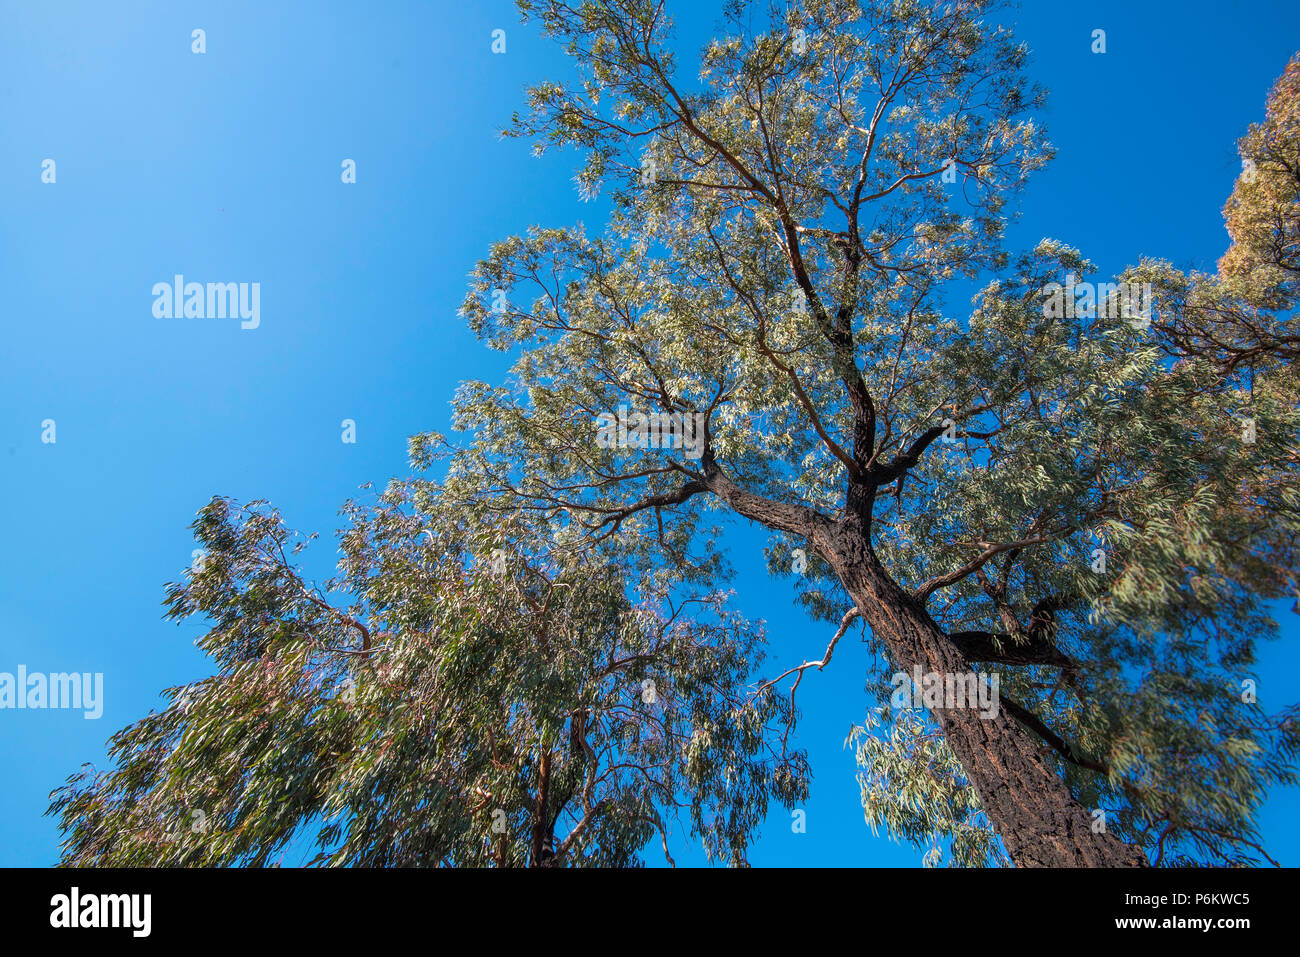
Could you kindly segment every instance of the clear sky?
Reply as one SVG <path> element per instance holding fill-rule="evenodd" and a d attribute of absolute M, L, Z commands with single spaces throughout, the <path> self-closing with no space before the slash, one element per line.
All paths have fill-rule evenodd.
<path fill-rule="evenodd" d="M 103 672 L 105 709 L 97 721 L 74 711 L 0 711 L 0 865 L 47 865 L 57 860 L 57 829 L 44 813 L 48 792 L 85 761 L 102 763 L 106 737 L 163 703 L 158 691 L 211 673 L 192 642 L 203 626 L 162 621 L 162 591 L 190 562 L 189 522 L 212 494 L 270 499 L 294 528 L 323 533 L 307 564 L 318 579 L 331 573 L 338 506 L 365 482 L 407 475 L 406 436 L 429 429 L 449 430 L 448 400 L 461 379 L 501 380 L 507 360 L 478 343 L 455 316 L 468 271 L 492 242 L 536 224 L 603 223 L 603 206 L 578 201 L 572 156 L 530 157 L 527 144 L 498 138 L 529 82 L 568 74 L 562 54 L 502 0 L 129 2 L 0 1 L 0 286 L 4 297 L 0 365 L 0 670 Z M 1147 254 L 1209 268 L 1227 245 L 1220 210 L 1240 167 L 1234 139 L 1262 115 L 1265 93 L 1300 43 L 1300 5 L 1288 0 L 1136 0 L 1081 3 L 1029 0 L 1013 15 L 1034 54 L 1028 72 L 1052 92 L 1044 118 L 1059 157 L 1031 182 L 1011 244 L 1023 248 L 1048 235 L 1078 247 L 1109 275 Z M 872 835 L 863 822 L 846 734 L 863 712 L 864 648 L 844 641 L 831 668 L 802 682 L 799 742 L 810 750 L 815 775 L 805 834 L 792 834 L 786 811 L 773 813 L 751 858 L 754 865 L 919 865 L 920 852 Z M 764 535 L 741 528 L 731 552 L 740 607 L 767 621 L 774 654 L 791 665 L 822 654 L 829 630 L 801 618 L 788 581 L 774 587 L 762 577 Z M 151 288 L 179 273 L 196 282 L 260 282 L 260 326 L 245 331 L 236 320 L 157 320 Z M 1282 608 L 1283 639 L 1262 649 L 1259 696 L 1271 712 L 1300 699 L 1300 619 Z M 1285 865 L 1300 866 L 1300 793 L 1276 791 L 1262 816 L 1266 848 Z M 673 1 L 684 72 L 717 23 L 716 3 Z M 1091 31 L 1107 30 L 1107 53 L 1091 54 Z M 341 420 L 356 421 L 357 443 L 341 442 Z M 506 53 L 491 53 L 491 32 L 506 30 Z M 341 183 L 343 160 L 356 161 L 357 183 Z M 192 53 L 192 30 L 206 31 L 206 53 Z M 55 183 L 41 182 L 43 160 L 55 160 Z M 56 443 L 41 442 L 45 419 L 55 420 Z M 700 859 L 679 847 L 678 863 Z"/>

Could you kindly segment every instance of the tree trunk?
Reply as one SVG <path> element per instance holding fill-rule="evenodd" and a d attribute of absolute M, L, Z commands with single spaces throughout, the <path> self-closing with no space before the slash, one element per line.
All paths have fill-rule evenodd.
<path fill-rule="evenodd" d="M 994 719 L 985 719 L 973 708 L 932 709 L 934 716 L 977 793 L 987 815 L 1017 866 L 1082 867 L 1138 867 L 1148 865 L 1144 852 L 1110 834 L 1094 832 L 1091 812 L 1076 800 L 1029 733 L 1000 709 Z M 923 673 L 962 674 L 970 667 L 922 606 L 892 580 L 852 522 L 841 522 L 828 532 L 825 555 L 875 634 L 884 642 L 896 667 L 909 672 L 918 664 Z"/>
<path fill-rule="evenodd" d="M 550 837 L 548 797 L 552 764 L 552 754 L 548 746 L 544 751 L 540 760 L 538 792 L 536 800 L 532 833 L 531 866 L 535 867 L 544 866 L 547 862 L 547 854 Z"/>
<path fill-rule="evenodd" d="M 994 719 L 983 719 L 971 708 L 932 708 L 932 712 L 1016 866 L 1091 867 L 1147 867 L 1145 852 L 1105 832 L 1094 833 L 1091 811 L 1078 803 L 1042 753 L 1041 747 L 1025 729 L 1000 711 Z M 741 515 L 807 539 L 833 569 L 877 637 L 883 641 L 896 667 L 910 672 L 918 664 L 923 672 L 960 675 L 969 672 L 969 663 L 918 602 L 892 579 L 870 548 L 869 527 L 872 499 L 864 485 L 850 486 L 844 519 L 833 520 L 805 506 L 768 499 L 745 490 L 730 480 L 707 450 L 702 458 L 705 488 L 719 496 Z M 697 490 L 693 482 L 671 498 L 681 502 Z"/>

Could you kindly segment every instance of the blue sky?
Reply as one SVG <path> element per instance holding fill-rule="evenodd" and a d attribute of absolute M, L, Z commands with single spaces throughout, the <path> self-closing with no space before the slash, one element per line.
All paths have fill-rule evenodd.
<path fill-rule="evenodd" d="M 84 761 L 101 762 L 108 734 L 160 705 L 159 690 L 210 673 L 192 642 L 203 627 L 162 621 L 162 588 L 190 562 L 189 521 L 212 494 L 270 499 L 293 527 L 323 533 L 308 569 L 327 577 L 338 506 L 364 483 L 407 474 L 406 436 L 448 426 L 449 398 L 463 378 L 501 379 L 506 359 L 478 344 L 455 316 L 468 272 L 490 243 L 535 224 L 601 223 L 602 207 L 578 201 L 571 156 L 529 157 L 527 144 L 498 138 L 529 82 L 568 74 L 563 55 L 503 2 L 374 2 L 49 2 L 0 4 L 0 274 L 5 302 L 0 369 L 0 511 L 9 545 L 0 555 L 0 670 L 103 672 L 104 717 L 57 710 L 0 712 L 0 865 L 48 865 L 57 859 L 57 828 L 43 814 L 49 792 Z M 1109 275 L 1147 254 L 1208 268 L 1227 244 L 1220 211 L 1239 167 L 1234 141 L 1262 112 L 1266 91 L 1300 43 L 1300 6 L 1291 2 L 1028 2 L 1014 16 L 1034 55 L 1028 71 L 1052 92 L 1044 117 L 1059 157 L 1032 181 L 1010 239 L 1020 248 L 1048 235 L 1077 246 Z M 792 834 L 785 812 L 774 813 L 751 860 L 758 865 L 919 865 L 920 852 L 873 836 L 863 822 L 845 736 L 863 708 L 863 646 L 845 641 L 831 669 L 802 683 L 800 743 L 810 751 L 816 776 L 804 834 Z M 774 587 L 762 577 L 764 535 L 742 530 L 732 553 L 741 608 L 767 620 L 775 654 L 791 664 L 820 655 L 829 635 L 797 614 L 789 582 Z M 179 272 L 191 280 L 260 282 L 261 326 L 247 331 L 231 320 L 155 320 L 151 287 Z M 1300 699 L 1298 620 L 1285 612 L 1283 640 L 1262 650 L 1259 695 L 1271 711 Z M 1300 794 L 1276 792 L 1262 816 L 1266 847 L 1284 864 L 1300 865 Z M 715 3 L 672 3 L 685 65 L 716 24 Z M 1089 52 L 1094 28 L 1107 30 L 1107 54 Z M 340 163 L 356 160 L 357 184 L 340 183 Z M 341 420 L 356 420 L 357 443 L 340 442 Z M 490 52 L 494 28 L 507 30 L 506 54 Z M 57 443 L 41 443 L 42 420 L 56 420 Z M 190 52 L 193 29 L 206 30 L 206 54 Z M 41 162 L 56 160 L 56 183 L 41 183 Z"/>

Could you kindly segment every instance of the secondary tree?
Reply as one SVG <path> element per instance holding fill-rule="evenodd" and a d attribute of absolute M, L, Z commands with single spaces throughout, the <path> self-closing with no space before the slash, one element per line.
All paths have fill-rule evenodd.
<path fill-rule="evenodd" d="M 747 675 L 763 654 L 760 632 L 728 609 L 718 594 L 675 595 L 610 563 L 595 568 L 556 552 L 524 516 L 486 528 L 458 509 L 439 507 L 435 485 L 395 483 L 372 506 L 349 505 L 338 589 L 354 595 L 352 605 L 337 608 L 299 573 L 292 556 L 308 542 L 262 502 L 243 507 L 216 498 L 201 510 L 193 526 L 202 557 L 167 593 L 170 616 L 204 616 L 214 624 L 198 643 L 217 663 L 216 675 L 169 691 L 170 706 L 120 731 L 111 742 L 112 770 L 85 768 L 56 793 L 52 809 L 66 824 L 64 863 L 95 866 L 198 866 L 297 863 L 373 866 L 626 866 L 655 837 L 667 855 L 669 830 L 681 824 L 721 861 L 740 861 L 772 798 L 789 807 L 806 798 L 808 773 L 801 754 L 776 751 L 776 734 L 789 720 L 789 704 L 782 696 L 749 694 Z"/>

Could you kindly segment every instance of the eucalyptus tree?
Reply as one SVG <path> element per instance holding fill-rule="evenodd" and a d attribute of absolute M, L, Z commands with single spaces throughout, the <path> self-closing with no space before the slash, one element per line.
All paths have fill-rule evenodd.
<path fill-rule="evenodd" d="M 219 671 L 114 738 L 112 769 L 82 772 L 54 795 L 69 863 L 263 863 L 311 831 L 327 864 L 625 864 L 680 817 L 716 858 L 739 862 L 770 801 L 794 808 L 809 792 L 807 759 L 791 746 L 797 696 L 857 626 L 878 658 L 866 681 L 868 717 L 854 733 L 866 820 L 957 864 L 1100 866 L 1265 860 L 1253 816 L 1271 784 L 1292 781 L 1300 730 L 1293 709 L 1267 713 L 1251 670 L 1258 641 L 1277 631 L 1267 602 L 1293 593 L 1298 509 L 1296 383 L 1276 334 L 1244 360 L 1188 330 L 1209 296 L 1283 331 L 1292 301 L 1278 262 L 1267 290 L 1229 264 L 1221 277 L 1188 277 L 1153 259 L 1103 287 L 1080 252 L 1052 240 L 1014 256 L 1002 248 L 1010 203 L 1051 151 L 1033 115 L 1043 96 L 1023 75 L 1028 56 L 986 0 L 814 0 L 768 11 L 758 34 L 738 3 L 689 76 L 677 71 L 669 18 L 655 0 L 520 3 L 570 54 L 578 82 L 540 82 L 508 132 L 581 153 L 580 192 L 610 195 L 610 220 L 601 231 L 539 226 L 494 245 L 474 272 L 462 312 L 476 333 L 516 358 L 506 383 L 465 382 L 453 402 L 461 443 L 430 433 L 411 440 L 414 466 L 437 475 L 391 485 L 373 508 L 350 507 L 336 606 L 291 563 L 277 514 L 215 500 L 194 525 L 206 559 L 168 594 L 171 614 L 215 621 L 202 642 Z M 835 628 L 820 656 L 763 679 L 761 635 L 721 602 L 730 529 L 742 518 L 769 529 L 771 574 L 792 576 L 809 618 Z M 963 678 L 977 669 L 1000 677 L 993 714 L 945 698 L 897 708 L 898 674 Z M 1268 245 L 1254 226 L 1232 233 L 1268 263 Z M 1295 198 L 1277 178 L 1264 203 L 1285 214 Z M 951 304 L 982 283 L 966 316 Z"/>
<path fill-rule="evenodd" d="M 790 722 L 786 698 L 752 693 L 747 676 L 763 654 L 758 630 L 726 609 L 720 594 L 680 592 L 660 581 L 633 581 L 614 563 L 589 567 L 544 547 L 549 532 L 522 517 L 486 526 L 438 505 L 429 484 L 393 484 L 372 507 L 350 505 L 339 578 L 328 591 L 310 584 L 291 556 L 306 543 L 262 502 L 245 507 L 214 498 L 193 523 L 202 558 L 167 594 L 170 616 L 207 618 L 213 626 L 197 643 L 218 666 L 211 677 L 170 691 L 171 704 L 115 734 L 107 770 L 85 767 L 52 796 L 65 833 L 63 864 L 110 866 L 267 865 L 307 847 L 313 864 L 379 866 L 623 866 L 640 862 L 639 852 L 654 838 L 669 855 L 669 836 L 680 824 L 720 860 L 739 862 L 771 799 L 790 806 L 806 797 L 808 772 L 802 753 L 774 751 L 774 731 Z M 353 596 L 346 607 L 328 601 L 330 590 Z"/>
<path fill-rule="evenodd" d="M 1239 282 L 1242 293 L 1254 301 L 1283 309 L 1293 307 L 1300 296 L 1300 53 L 1293 57 L 1269 94 L 1263 121 L 1252 125 L 1239 144 L 1243 170 L 1223 211 L 1232 243 L 1218 266 L 1225 279 Z"/>
<path fill-rule="evenodd" d="M 478 477 L 511 508 L 569 522 L 569 546 L 699 575 L 724 542 L 716 523 L 732 515 L 771 529 L 773 573 L 798 572 L 802 597 L 815 619 L 865 623 L 887 667 L 868 681 L 887 704 L 887 671 L 956 676 L 996 668 L 1003 693 L 996 718 L 938 701 L 926 716 L 886 708 L 858 740 L 868 820 L 966 863 L 1082 866 L 1260 859 L 1253 814 L 1271 782 L 1292 780 L 1297 728 L 1290 713 L 1266 714 L 1248 677 L 1256 641 L 1276 628 L 1264 603 L 1294 588 L 1296 410 L 1293 390 L 1250 391 L 1202 358 L 1169 362 L 1137 272 L 1099 299 L 1079 253 L 1053 241 L 1013 258 L 1001 246 L 1010 201 L 1051 152 L 1033 114 L 1043 95 L 1023 77 L 1026 52 L 983 0 L 816 0 L 772 10 L 757 33 L 740 5 L 701 56 L 697 78 L 677 69 L 670 18 L 654 0 L 563 3 L 520 3 L 570 55 L 578 80 L 538 83 L 508 133 L 581 153 L 578 189 L 611 198 L 607 229 L 537 228 L 495 244 L 475 273 L 462 312 L 482 338 L 519 356 L 505 385 L 467 384 L 457 396 L 457 424 L 475 435 L 452 466 L 457 481 Z M 967 317 L 950 318 L 951 298 L 991 273 Z M 698 437 L 678 434 L 678 423 L 699 422 Z"/>
<path fill-rule="evenodd" d="M 1166 307 L 1154 327 L 1172 356 L 1196 356 L 1211 362 L 1226 376 L 1248 377 L 1262 367 L 1275 376 L 1285 373 L 1278 364 L 1300 359 L 1300 335 L 1293 310 L 1300 295 L 1300 54 L 1295 55 L 1269 93 L 1263 121 L 1253 124 L 1238 144 L 1242 168 L 1223 212 L 1231 244 L 1219 261 L 1217 274 L 1184 273 L 1154 258 L 1144 264 L 1143 277 L 1155 284 Z"/>

